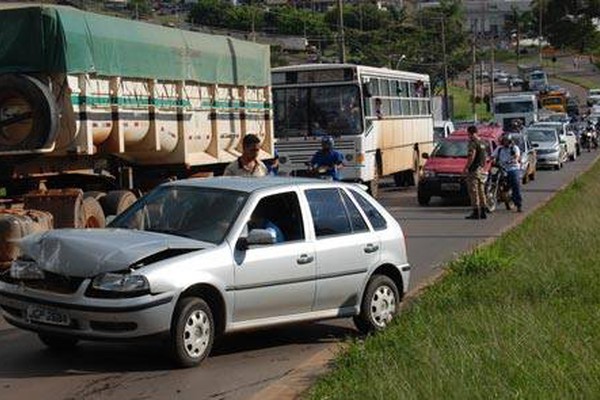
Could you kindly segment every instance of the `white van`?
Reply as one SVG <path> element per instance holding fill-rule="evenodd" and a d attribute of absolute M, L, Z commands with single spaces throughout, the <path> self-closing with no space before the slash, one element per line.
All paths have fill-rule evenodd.
<path fill-rule="evenodd" d="M 520 120 L 523 126 L 527 126 L 538 121 L 538 107 L 537 98 L 534 93 L 515 93 L 513 94 L 503 94 L 495 96 L 493 100 L 493 105 L 494 121 L 506 130 L 510 130 L 513 124 L 516 120 Z"/>

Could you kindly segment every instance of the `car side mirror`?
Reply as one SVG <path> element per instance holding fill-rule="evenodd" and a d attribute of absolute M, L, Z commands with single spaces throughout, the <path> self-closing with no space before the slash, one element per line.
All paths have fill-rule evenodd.
<path fill-rule="evenodd" d="M 428 159 L 429 157 L 429 153 L 425 152 L 421 154 L 421 157 L 424 159 Z"/>
<path fill-rule="evenodd" d="M 235 247 L 239 250 L 246 250 L 254 245 L 270 245 L 276 243 L 276 235 L 273 230 L 265 229 L 252 229 L 249 233 L 247 237 L 240 237 Z"/>

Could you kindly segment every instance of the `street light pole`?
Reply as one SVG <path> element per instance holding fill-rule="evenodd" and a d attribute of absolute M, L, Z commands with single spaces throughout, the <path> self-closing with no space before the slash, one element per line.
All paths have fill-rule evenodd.
<path fill-rule="evenodd" d="M 337 0 L 338 12 L 338 20 L 339 26 L 338 30 L 339 42 L 339 59 L 340 63 L 346 63 L 345 47 L 344 30 L 343 11 L 343 7 L 342 0 Z"/>

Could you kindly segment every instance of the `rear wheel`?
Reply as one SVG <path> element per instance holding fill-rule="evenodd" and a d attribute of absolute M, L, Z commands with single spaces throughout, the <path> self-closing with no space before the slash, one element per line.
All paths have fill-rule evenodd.
<path fill-rule="evenodd" d="M 201 363 L 209 354 L 212 348 L 215 336 L 215 326 L 211 309 L 203 299 L 194 297 L 188 297 L 181 300 L 177 305 L 173 319 L 171 330 L 170 343 L 172 356 L 177 364 L 182 367 L 192 367 Z"/>
<path fill-rule="evenodd" d="M 374 275 L 369 282 L 362 300 L 360 314 L 354 317 L 354 322 L 357 328 L 365 334 L 385 329 L 391 322 L 398 312 L 400 297 L 398 289 L 395 283 L 388 277 L 384 275 Z"/>

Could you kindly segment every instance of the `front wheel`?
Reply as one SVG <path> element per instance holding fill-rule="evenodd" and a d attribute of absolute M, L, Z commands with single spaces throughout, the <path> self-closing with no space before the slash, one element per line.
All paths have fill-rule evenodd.
<path fill-rule="evenodd" d="M 203 299 L 192 297 L 181 299 L 176 308 L 171 330 L 170 344 L 173 357 L 176 363 L 182 367 L 192 367 L 198 365 L 207 357 L 211 350 L 214 341 L 215 333 L 215 326 L 211 309 Z"/>
<path fill-rule="evenodd" d="M 354 322 L 357 328 L 362 332 L 366 334 L 385 329 L 391 322 L 398 312 L 400 297 L 398 289 L 393 280 L 384 275 L 374 275 L 369 282 L 362 300 L 360 314 L 354 317 Z"/>
<path fill-rule="evenodd" d="M 425 191 L 418 190 L 417 195 L 418 204 L 422 206 L 426 206 L 429 205 L 431 197 L 429 194 L 424 192 Z"/>
<path fill-rule="evenodd" d="M 497 183 L 496 181 L 492 181 L 489 185 L 486 186 L 486 203 L 487 209 L 489 212 L 493 212 L 496 210 L 497 206 L 498 199 L 497 198 Z"/>

